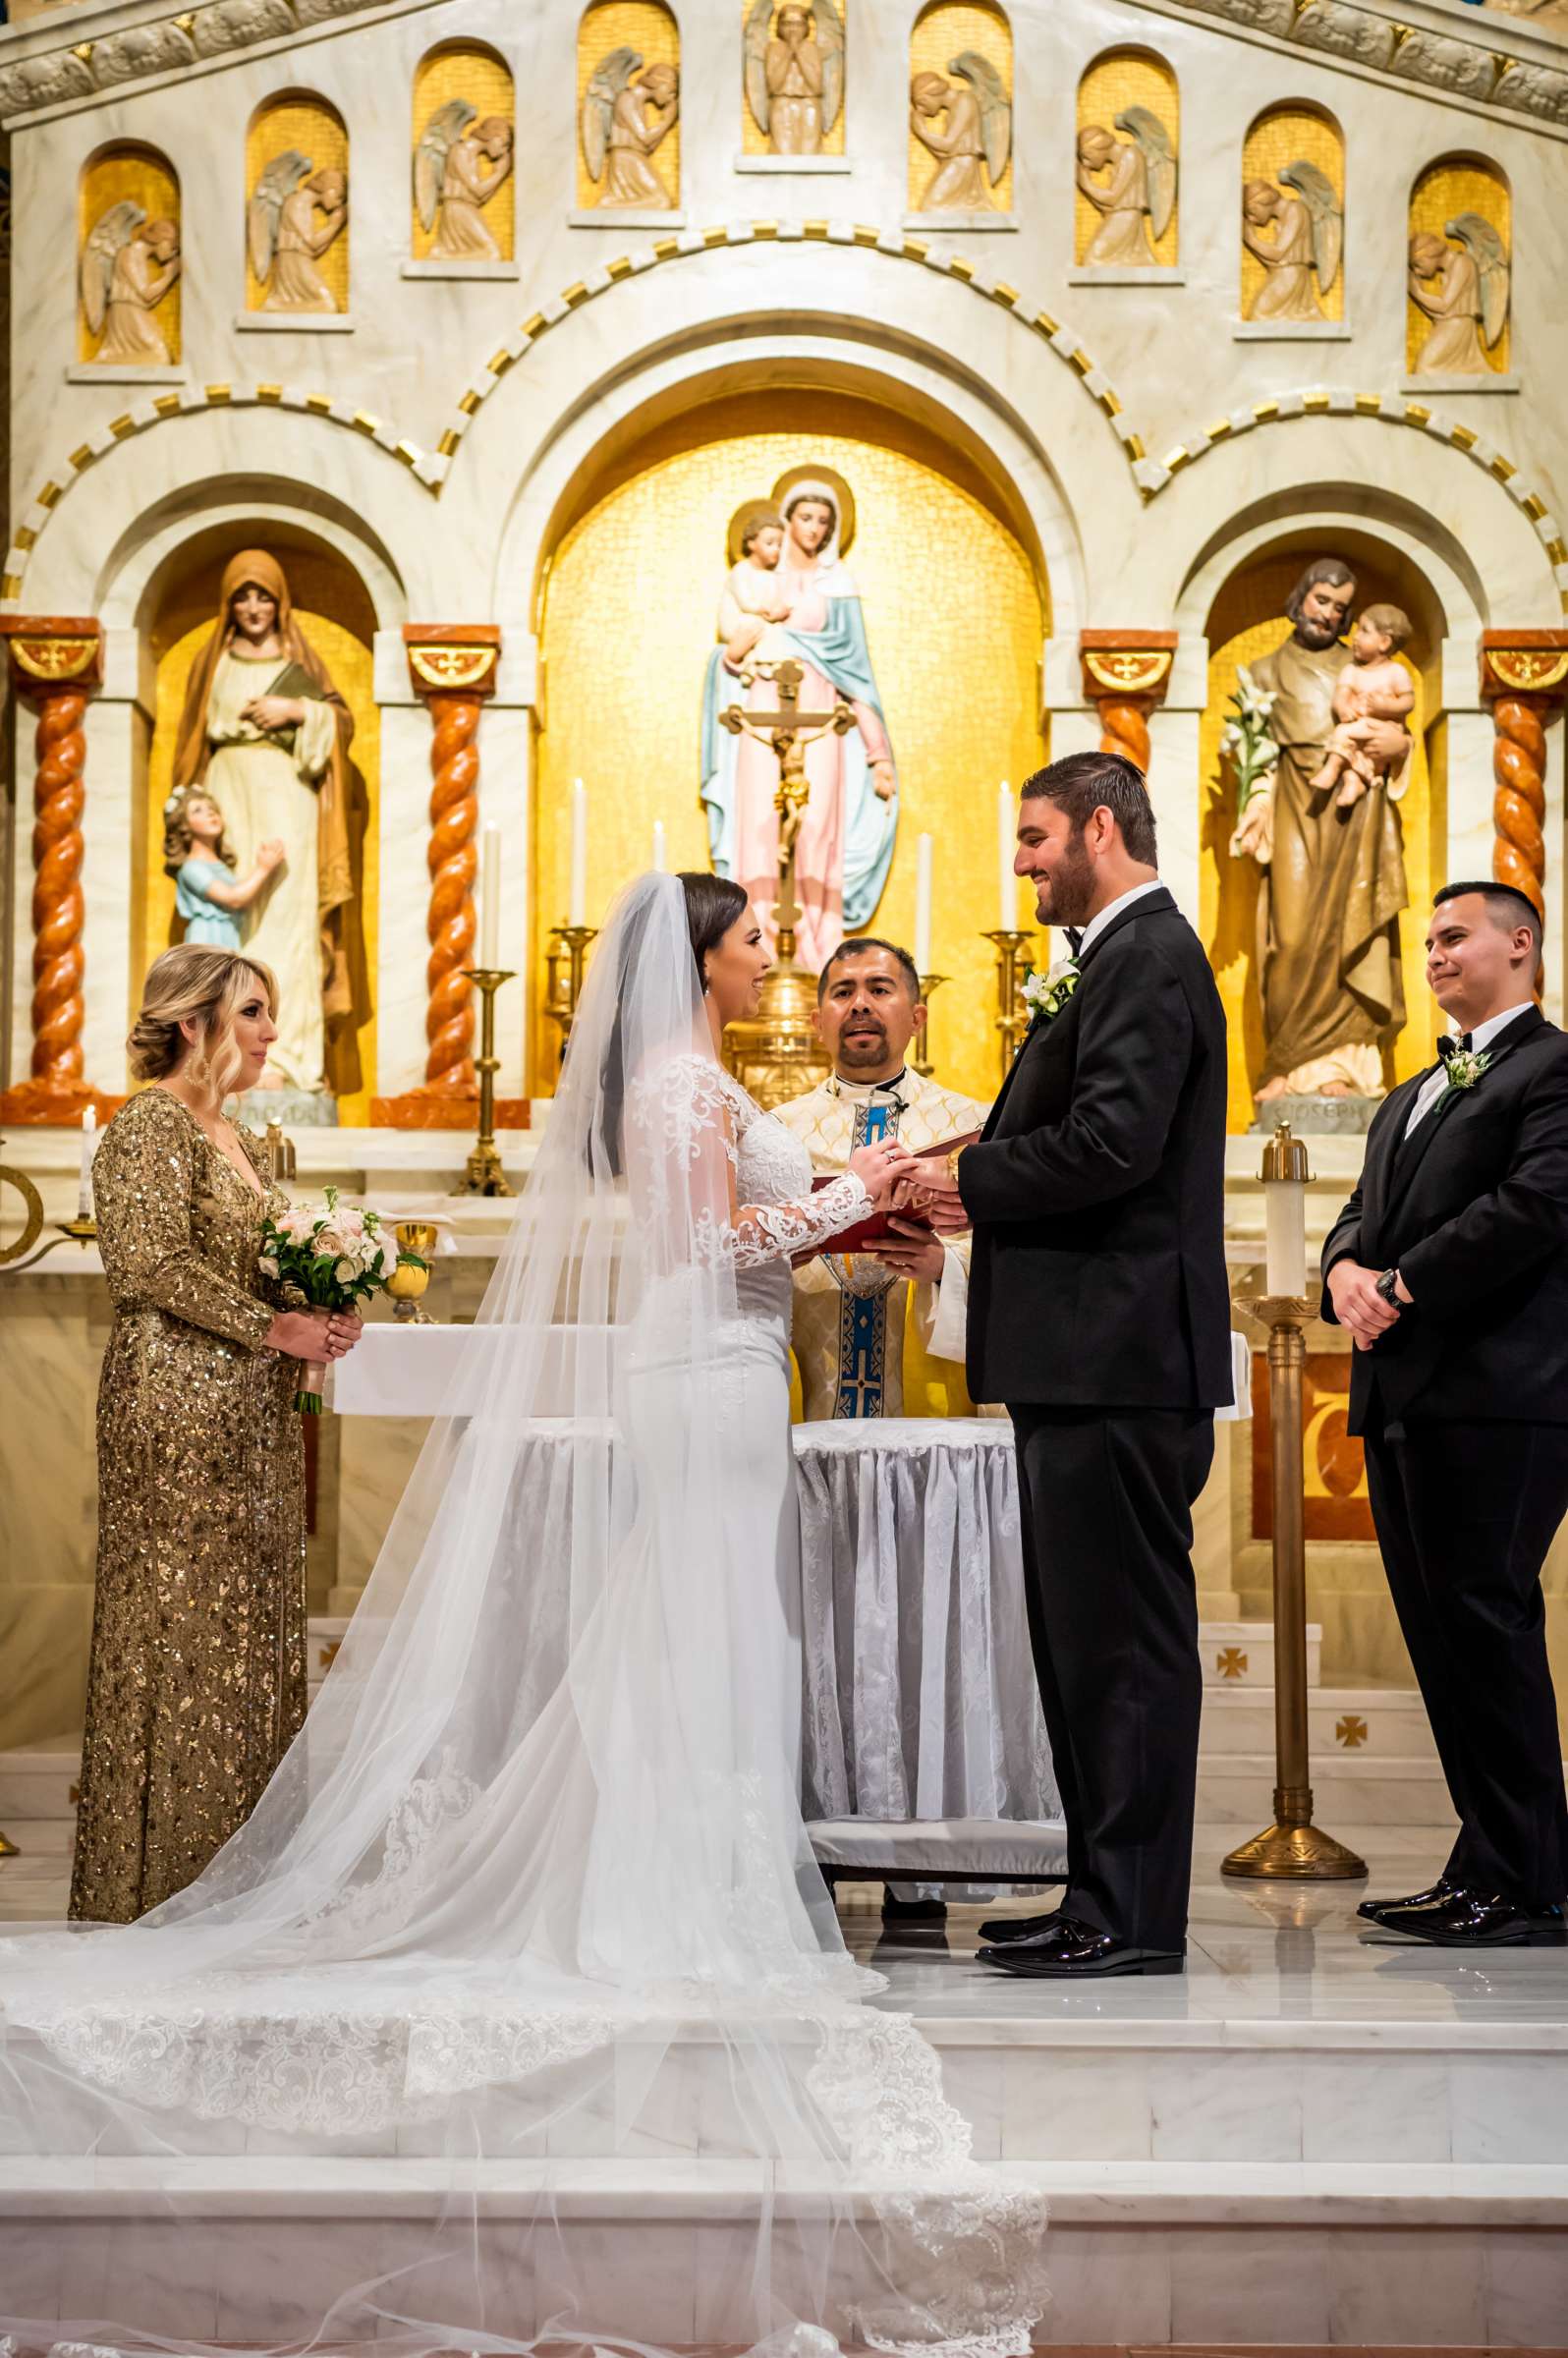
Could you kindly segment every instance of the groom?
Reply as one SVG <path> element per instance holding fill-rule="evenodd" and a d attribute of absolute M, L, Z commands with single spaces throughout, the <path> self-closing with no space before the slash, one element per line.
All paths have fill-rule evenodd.
<path fill-rule="evenodd" d="M 1224 1015 L 1203 946 L 1156 873 L 1154 819 L 1141 771 L 1121 756 L 1069 756 L 1025 783 L 1015 870 L 1035 881 L 1040 923 L 1080 928 L 1073 969 L 1038 1011 L 979 1143 L 958 1151 L 932 1218 L 939 1228 L 974 1222 L 968 1375 L 973 1397 L 1006 1402 L 1016 1430 L 1031 1640 L 1068 1833 L 1067 1894 L 1049 1916 L 989 1923 L 981 1960 L 1013 1974 L 1064 1980 L 1183 1970 L 1201 1700 L 1191 1510 L 1213 1459 L 1212 1410 L 1233 1399 L 1222 1207 L 1227 1082 Z"/>

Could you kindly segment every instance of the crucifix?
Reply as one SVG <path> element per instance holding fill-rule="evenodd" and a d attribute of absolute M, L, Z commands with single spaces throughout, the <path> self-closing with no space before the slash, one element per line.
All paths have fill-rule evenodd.
<path fill-rule="evenodd" d="M 737 736 L 743 733 L 769 744 L 778 761 L 780 774 L 775 806 L 779 815 L 778 895 L 774 913 L 777 931 L 777 974 L 795 974 L 795 927 L 801 914 L 796 896 L 795 854 L 803 814 L 810 792 L 804 761 L 806 746 L 828 732 L 842 736 L 857 725 L 851 704 L 839 698 L 829 711 L 801 710 L 799 701 L 804 667 L 792 658 L 756 668 L 772 680 L 779 707 L 772 712 L 748 710 L 734 702 L 717 715 L 722 726 Z"/>

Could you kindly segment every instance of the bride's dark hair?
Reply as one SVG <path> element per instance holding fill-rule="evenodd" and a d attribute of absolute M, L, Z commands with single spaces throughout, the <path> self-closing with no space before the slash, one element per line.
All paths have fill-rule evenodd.
<path fill-rule="evenodd" d="M 704 959 L 750 907 L 748 895 L 740 884 L 705 871 L 681 871 L 677 877 L 685 896 L 689 930 L 700 985 L 706 987 Z"/>

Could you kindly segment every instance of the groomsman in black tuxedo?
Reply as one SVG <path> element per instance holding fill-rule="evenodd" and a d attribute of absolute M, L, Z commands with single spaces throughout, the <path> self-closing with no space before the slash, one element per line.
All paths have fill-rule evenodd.
<path fill-rule="evenodd" d="M 1059 1980 L 1183 1970 L 1201 1700 L 1191 1509 L 1212 1464 L 1214 1408 L 1233 1400 L 1222 1206 L 1227 1081 L 1225 1020 L 1205 953 L 1156 872 L 1154 819 L 1141 771 L 1121 757 L 1095 753 L 1065 758 L 1030 778 L 1023 790 L 1016 870 L 1035 882 L 1040 922 L 1066 927 L 1076 956 L 1069 978 L 1043 1000 L 979 1142 L 959 1150 L 934 1215 L 937 1227 L 974 1224 L 967 1373 L 973 1398 L 1004 1401 L 1016 1426 L 1030 1634 L 1068 1833 L 1067 1893 L 1050 1915 L 986 1924 L 982 1961 L 1014 1974 Z"/>
<path fill-rule="evenodd" d="M 1398 1936 L 1457 1948 L 1563 1944 L 1568 1867 L 1568 1818 L 1540 1576 L 1548 1545 L 1568 1511 L 1568 1037 L 1544 1018 L 1532 995 L 1543 931 L 1535 906 L 1514 888 L 1488 881 L 1451 884 L 1437 897 L 1428 933 L 1428 983 L 1459 1036 L 1438 1041 L 1438 1061 L 1389 1094 L 1371 1125 L 1362 1179 L 1323 1248 L 1324 1315 L 1353 1334 L 1350 1430 L 1364 1437 L 1372 1515 L 1395 1606 L 1431 1724 L 1461 1832 L 1437 1882 L 1410 1898 L 1366 1901 L 1359 1913 Z"/>

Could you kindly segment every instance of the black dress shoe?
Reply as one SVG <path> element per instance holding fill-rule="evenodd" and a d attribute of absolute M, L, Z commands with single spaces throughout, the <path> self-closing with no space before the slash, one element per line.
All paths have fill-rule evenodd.
<path fill-rule="evenodd" d="M 1498 1895 L 1461 1891 L 1445 1903 L 1430 1908 L 1403 1909 L 1384 1920 L 1379 1929 L 1399 1937 L 1444 1947 L 1470 1950 L 1502 1946 L 1568 1946 L 1568 1928 L 1561 1903 L 1534 1906 Z"/>
<path fill-rule="evenodd" d="M 1442 1905 L 1461 1895 L 1464 1887 L 1443 1875 L 1428 1889 L 1406 1897 L 1381 1899 L 1370 1898 L 1359 1904 L 1357 1911 L 1359 1917 L 1376 1923 L 1392 1914 L 1411 1909 L 1424 1909 Z"/>
<path fill-rule="evenodd" d="M 981 1942 L 1005 1944 L 1018 1940 L 1033 1938 L 1053 1928 L 1060 1922 L 1064 1911 L 1061 1905 L 1041 1915 L 1007 1919 L 996 1919 L 982 1922 L 979 1929 Z"/>
<path fill-rule="evenodd" d="M 891 1889 L 884 1886 L 881 1914 L 884 1923 L 945 1923 L 947 1916 L 947 1903 L 940 1898 L 918 1898 L 907 1900 L 895 1896 Z"/>
<path fill-rule="evenodd" d="M 1027 1938 L 979 1950 L 980 1961 L 1019 1977 L 1070 1980 L 1117 1976 L 1180 1974 L 1185 1968 L 1185 1951 L 1158 1950 L 1135 1945 L 1064 1914 L 1047 1930 Z"/>

